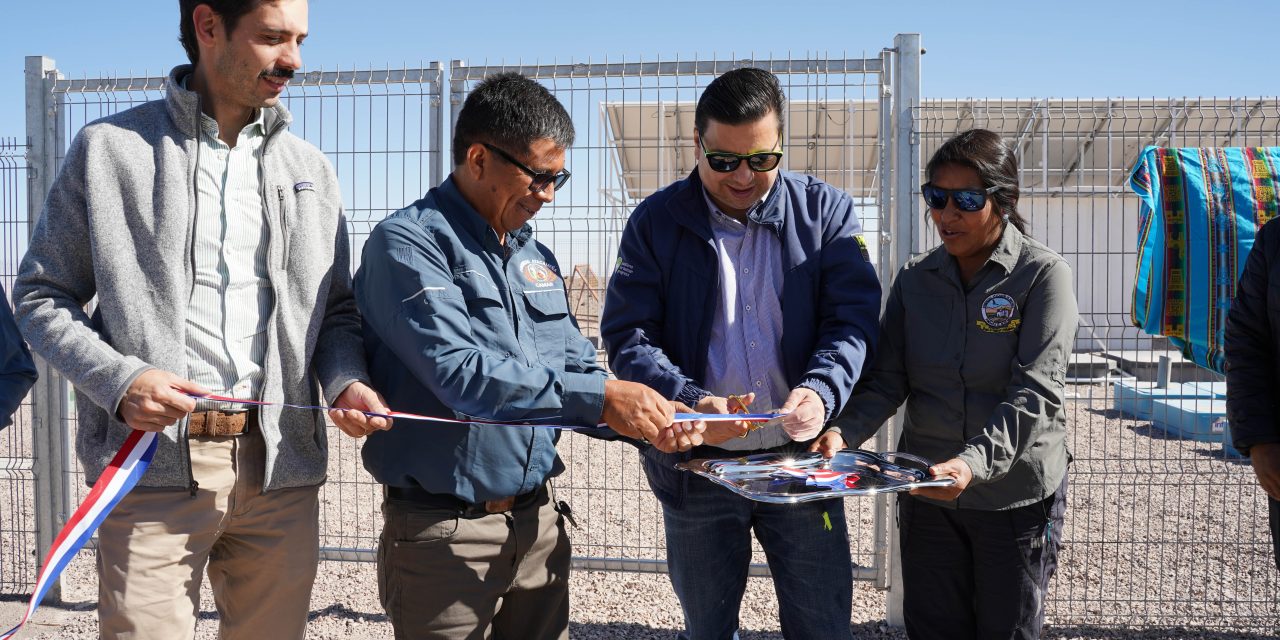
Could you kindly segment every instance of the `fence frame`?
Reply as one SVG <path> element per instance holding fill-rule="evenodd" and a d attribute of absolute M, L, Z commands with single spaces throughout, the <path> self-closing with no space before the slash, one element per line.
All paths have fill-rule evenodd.
<path fill-rule="evenodd" d="M 878 271 L 886 291 L 901 266 L 929 247 L 921 239 L 924 233 L 922 203 L 917 195 L 926 131 L 922 130 L 921 35 L 909 33 L 895 35 L 892 47 L 868 58 L 757 59 L 491 65 L 472 66 L 461 60 L 423 64 L 422 68 L 381 71 L 317 71 L 297 74 L 296 86 L 339 86 L 420 83 L 429 85 L 427 151 L 436 153 L 425 166 L 428 187 L 438 185 L 451 172 L 453 129 L 471 83 L 496 71 L 515 71 L 537 80 L 642 76 L 713 75 L 744 66 L 760 66 L 776 73 L 851 73 L 878 74 L 880 164 L 885 178 L 876 187 L 880 214 Z M 66 80 L 58 73 L 54 59 L 29 55 L 25 66 L 28 220 L 34 229 L 54 178 L 67 133 L 65 93 L 161 89 L 164 78 L 149 77 Z M 73 507 L 73 438 L 64 420 L 71 406 L 69 384 L 37 356 L 40 379 L 32 393 L 32 437 L 37 557 L 42 560 Z M 856 576 L 886 590 L 887 621 L 897 626 L 902 623 L 902 597 L 895 496 L 875 497 L 873 565 L 855 568 Z M 643 572 L 666 572 L 666 560 L 600 556 L 573 556 L 574 569 Z M 1186 100 L 1168 100 L 1172 115 L 1155 141 L 1175 145 L 1187 116 Z M 377 553 L 371 548 L 322 546 L 320 560 L 373 562 Z M 1031 110 L 1019 141 L 1046 136 L 1043 102 Z M 893 448 L 902 423 L 901 412 L 877 434 L 875 446 L 884 451 Z M 1246 123 L 1263 103 L 1239 103 Z M 61 587 L 55 584 L 45 599 L 61 601 Z M 752 576 L 769 576 L 767 565 L 753 565 Z"/>
<path fill-rule="evenodd" d="M 469 66 L 465 61 L 433 62 L 420 68 L 391 71 L 315 71 L 298 74 L 294 86 L 343 86 L 414 82 L 431 83 L 429 150 L 437 151 L 428 168 L 430 186 L 438 185 L 450 173 L 453 126 L 467 93 L 467 83 L 498 71 L 515 71 L 534 79 L 678 75 L 714 75 L 745 66 L 760 66 L 776 73 L 848 73 L 877 74 L 880 105 L 880 164 L 884 177 L 890 176 L 893 158 L 912 158 L 911 123 L 898 120 L 912 117 L 912 109 L 896 104 L 895 94 L 919 96 L 919 35 L 897 36 L 894 47 L 869 58 L 723 59 L 638 62 Z M 153 91 L 162 89 L 165 77 L 94 78 L 67 80 L 58 73 L 54 58 L 39 56 L 26 57 L 27 132 L 29 139 L 28 217 L 33 229 L 54 179 L 61 150 L 65 147 L 65 94 L 122 91 Z M 40 380 L 33 394 L 34 465 L 38 557 L 45 557 L 55 535 L 69 515 L 74 492 L 71 483 L 73 439 L 66 425 L 56 429 L 69 407 L 69 384 L 40 359 Z M 857 577 L 884 587 L 892 585 L 890 541 L 895 539 L 890 497 L 877 498 L 875 509 L 874 567 L 857 567 Z M 573 566 L 580 569 L 666 572 L 666 561 L 607 557 L 574 557 Z M 891 204 L 897 185 L 885 178 L 879 186 L 882 244 L 887 245 L 897 218 Z M 375 561 L 375 549 L 322 546 L 321 560 Z M 880 269 L 884 282 L 911 254 L 883 252 Z M 751 567 L 751 575 L 769 576 L 766 564 Z M 55 584 L 46 599 L 60 601 L 60 588 Z M 887 445 L 891 436 L 882 432 L 877 443 Z M 915 70 L 905 81 L 896 76 Z M 447 108 L 443 100 L 446 85 L 449 90 Z M 902 46 L 903 39 L 916 45 Z"/>

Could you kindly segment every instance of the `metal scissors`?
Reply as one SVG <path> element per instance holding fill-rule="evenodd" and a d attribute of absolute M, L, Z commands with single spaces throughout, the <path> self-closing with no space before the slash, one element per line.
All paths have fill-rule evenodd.
<path fill-rule="evenodd" d="M 740 414 L 751 413 L 750 409 L 745 401 L 746 394 L 739 395 L 735 394 L 731 394 L 726 397 L 729 403 L 729 412 L 735 414 Z M 738 438 L 745 439 L 750 433 L 769 425 L 774 421 L 769 422 L 759 423 L 753 422 L 747 424 L 747 430 Z"/>

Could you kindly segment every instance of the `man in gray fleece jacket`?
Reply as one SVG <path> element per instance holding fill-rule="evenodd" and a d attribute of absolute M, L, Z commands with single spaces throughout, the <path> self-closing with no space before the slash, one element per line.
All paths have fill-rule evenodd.
<path fill-rule="evenodd" d="M 194 400 L 207 392 L 266 401 L 342 407 L 329 414 L 345 433 L 358 437 L 391 424 L 361 411 L 386 412 L 382 399 L 369 387 L 358 317 L 350 286 L 348 242 L 336 175 L 322 153 L 286 130 L 291 118 L 278 99 L 300 62 L 299 46 L 307 33 L 307 0 L 180 0 L 182 43 L 193 63 L 171 71 L 163 98 L 86 125 L 70 146 L 20 269 L 14 296 L 19 324 L 31 347 L 74 384 L 78 395 L 77 453 L 92 483 L 133 429 L 161 432 L 151 468 L 99 529 L 99 623 L 102 638 L 191 638 L 199 607 L 200 573 L 207 567 L 225 638 L 303 638 L 318 555 L 318 489 L 326 474 L 326 431 L 320 412 Z M 97 296 L 92 317 L 83 309 Z"/>

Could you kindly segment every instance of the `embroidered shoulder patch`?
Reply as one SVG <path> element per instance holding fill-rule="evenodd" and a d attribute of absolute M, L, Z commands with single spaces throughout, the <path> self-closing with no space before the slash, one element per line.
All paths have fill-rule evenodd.
<path fill-rule="evenodd" d="M 625 262 L 621 255 L 619 256 L 616 262 L 614 275 L 624 277 L 631 275 L 634 269 L 630 263 Z"/>
<path fill-rule="evenodd" d="M 1001 293 L 989 295 L 981 304 L 979 310 L 979 319 L 976 324 L 981 330 L 991 333 L 1006 333 L 1016 331 L 1022 321 L 1017 316 L 1017 305 L 1011 296 Z"/>
<path fill-rule="evenodd" d="M 859 249 L 864 260 L 865 261 L 869 262 L 870 260 L 869 250 L 865 239 L 863 235 L 859 233 L 860 234 L 853 234 L 854 239 L 858 245 Z"/>

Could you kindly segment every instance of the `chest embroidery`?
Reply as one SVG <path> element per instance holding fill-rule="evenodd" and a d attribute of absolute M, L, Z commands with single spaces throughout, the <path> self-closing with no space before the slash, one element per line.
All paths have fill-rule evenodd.
<path fill-rule="evenodd" d="M 1021 319 L 1017 317 L 1017 305 L 1011 296 L 1001 293 L 989 295 L 981 304 L 979 310 L 979 319 L 976 323 L 979 329 L 989 333 L 1007 333 L 1016 331 L 1021 323 Z"/>
<path fill-rule="evenodd" d="M 539 260 L 526 260 L 520 263 L 520 271 L 528 283 L 535 287 L 543 288 L 553 286 L 555 282 L 559 279 L 554 269 L 546 262 Z"/>

